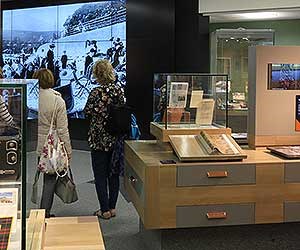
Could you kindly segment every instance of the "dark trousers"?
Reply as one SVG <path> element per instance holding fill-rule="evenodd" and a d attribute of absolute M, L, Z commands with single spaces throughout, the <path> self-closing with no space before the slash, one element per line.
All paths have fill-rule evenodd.
<path fill-rule="evenodd" d="M 43 183 L 43 188 L 41 201 L 40 208 L 46 210 L 46 216 L 49 217 L 50 215 L 50 211 L 52 207 L 53 203 L 54 196 L 56 183 L 56 178 L 57 178 L 56 174 L 52 175 L 44 174 Z"/>
<path fill-rule="evenodd" d="M 107 152 L 98 150 L 96 151 L 92 151 L 91 154 L 92 162 L 92 166 L 94 174 L 96 190 L 100 206 L 102 212 L 106 212 L 111 209 L 115 209 L 117 201 L 119 190 L 119 175 L 114 174 L 113 176 L 111 173 L 111 169 L 110 165 L 112 154 L 112 152 Z"/>

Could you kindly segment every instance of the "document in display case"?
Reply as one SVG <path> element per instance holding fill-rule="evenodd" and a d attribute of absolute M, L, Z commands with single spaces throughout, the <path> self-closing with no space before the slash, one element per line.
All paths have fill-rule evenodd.
<path fill-rule="evenodd" d="M 151 134 L 161 141 L 169 141 L 168 135 L 181 134 L 197 134 L 201 131 L 212 130 L 222 130 L 223 133 L 229 133 L 232 131 L 227 127 L 228 75 L 224 74 L 211 74 L 189 73 L 159 73 L 154 75 L 153 92 L 153 122 L 151 122 L 150 129 Z M 218 83 L 223 82 L 224 91 L 218 91 Z"/>

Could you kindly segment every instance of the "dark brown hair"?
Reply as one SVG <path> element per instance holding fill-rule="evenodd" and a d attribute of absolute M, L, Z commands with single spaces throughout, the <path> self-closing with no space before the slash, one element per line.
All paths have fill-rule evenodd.
<path fill-rule="evenodd" d="M 43 68 L 34 72 L 33 77 L 33 79 L 37 79 L 39 80 L 39 84 L 40 88 L 45 89 L 52 88 L 54 85 L 54 77 L 52 73 L 49 69 Z"/>

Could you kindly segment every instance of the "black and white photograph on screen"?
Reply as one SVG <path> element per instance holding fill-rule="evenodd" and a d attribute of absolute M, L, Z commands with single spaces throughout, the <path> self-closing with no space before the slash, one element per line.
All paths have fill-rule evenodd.
<path fill-rule="evenodd" d="M 74 118 L 84 118 L 83 109 L 90 92 L 96 85 L 92 75 L 92 69 L 95 62 L 100 59 L 108 59 L 112 64 L 116 73 L 117 83 L 123 87 L 126 85 L 126 0 L 107 1 L 73 4 L 45 7 L 40 7 L 3 11 L 3 58 L 1 58 L 4 77 L 14 79 L 31 79 L 34 71 L 40 68 L 47 68 L 52 71 L 55 79 L 54 89 L 60 92 L 65 100 L 69 117 Z"/>

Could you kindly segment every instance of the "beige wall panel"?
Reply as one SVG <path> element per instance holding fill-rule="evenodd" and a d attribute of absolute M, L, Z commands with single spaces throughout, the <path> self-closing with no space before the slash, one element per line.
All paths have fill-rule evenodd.
<path fill-rule="evenodd" d="M 300 90 L 267 90 L 268 80 L 268 69 L 267 65 L 270 63 L 289 63 L 300 64 L 300 46 L 257 46 L 249 49 L 249 98 L 252 100 L 249 100 L 249 137 L 252 138 L 253 134 L 256 138 L 255 143 L 256 146 L 269 145 L 281 145 L 286 143 L 286 138 L 289 137 L 295 136 L 295 140 L 290 139 L 291 144 L 295 144 L 296 140 L 300 139 L 300 132 L 295 132 L 295 96 L 300 94 Z M 256 65 L 254 70 L 253 63 Z M 256 60 L 252 60 L 254 56 Z"/>
<path fill-rule="evenodd" d="M 291 63 L 300 64 L 300 46 L 257 46 L 256 49 L 256 112 L 256 131 L 257 135 L 285 135 L 300 134 L 295 131 L 295 95 L 300 94 L 300 90 L 288 90 L 284 91 L 278 90 L 267 90 L 268 77 L 267 68 L 268 63 Z"/>

